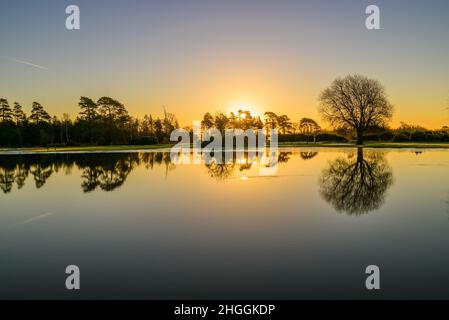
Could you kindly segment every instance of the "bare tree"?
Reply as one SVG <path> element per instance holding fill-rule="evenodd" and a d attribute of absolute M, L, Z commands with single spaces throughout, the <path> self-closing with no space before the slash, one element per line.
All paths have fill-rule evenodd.
<path fill-rule="evenodd" d="M 334 126 L 348 127 L 356 131 L 357 137 L 357 144 L 363 144 L 363 134 L 366 129 L 371 126 L 383 126 L 392 116 L 393 108 L 387 99 L 384 88 L 380 82 L 361 75 L 349 75 L 343 78 L 338 78 L 334 80 L 330 87 L 324 90 L 319 97 L 320 104 L 319 111 L 323 119 L 329 122 Z"/>

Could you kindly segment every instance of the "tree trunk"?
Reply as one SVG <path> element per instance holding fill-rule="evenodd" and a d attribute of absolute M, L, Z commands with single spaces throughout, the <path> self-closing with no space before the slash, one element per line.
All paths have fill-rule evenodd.
<path fill-rule="evenodd" d="M 357 145 L 363 145 L 363 131 L 364 130 L 360 129 L 355 130 L 357 131 Z"/>
<path fill-rule="evenodd" d="M 357 163 L 359 163 L 363 162 L 363 148 L 359 147 L 357 149 Z"/>

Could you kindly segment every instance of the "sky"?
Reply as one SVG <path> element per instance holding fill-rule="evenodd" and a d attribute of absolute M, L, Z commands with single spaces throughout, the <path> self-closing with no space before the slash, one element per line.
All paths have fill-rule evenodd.
<path fill-rule="evenodd" d="M 448 99 L 449 93 L 449 0 L 381 0 L 206 0 L 40 0 L 0 0 L 0 97 L 20 102 L 28 113 L 33 101 L 38 101 L 53 115 L 69 113 L 73 119 L 77 116 L 79 96 L 87 96 L 95 99 L 110 95 L 125 104 L 131 115 L 141 117 L 145 114 L 161 115 L 164 107 L 178 117 L 182 125 L 190 125 L 207 111 L 232 111 L 245 108 L 259 115 L 267 110 L 288 115 L 294 122 L 303 117 L 312 117 L 322 122 L 317 111 L 319 94 L 337 77 L 357 73 L 379 80 L 385 87 L 389 98 L 395 109 L 392 126 L 398 126 L 401 121 L 433 128 L 449 125 Z M 65 7 L 72 4 L 78 5 L 81 13 L 81 30 L 67 30 Z M 380 8 L 380 30 L 368 30 L 365 26 L 365 8 L 372 3 Z"/>

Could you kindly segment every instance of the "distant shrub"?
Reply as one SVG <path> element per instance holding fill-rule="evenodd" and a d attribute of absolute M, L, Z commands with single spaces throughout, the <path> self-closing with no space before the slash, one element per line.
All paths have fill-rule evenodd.
<path fill-rule="evenodd" d="M 412 132 L 410 137 L 411 137 L 410 141 L 424 141 L 428 140 L 429 136 L 430 138 L 431 136 L 426 134 L 426 132 L 417 130 L 419 131 Z"/>
<path fill-rule="evenodd" d="M 0 146 L 5 147 L 18 147 L 22 145 L 22 137 L 20 131 L 12 128 L 9 128 L 5 129 L 1 129 L 0 132 Z"/>
<path fill-rule="evenodd" d="M 138 137 L 131 140 L 129 142 L 130 145 L 153 145 L 157 143 L 156 139 L 154 137 L 148 136 L 144 136 L 142 137 Z"/>
<path fill-rule="evenodd" d="M 282 134 L 278 136 L 278 141 L 281 142 L 300 142 L 313 141 L 313 137 L 307 137 L 306 135 L 302 134 Z"/>
<path fill-rule="evenodd" d="M 366 141 L 379 141 L 380 139 L 380 138 L 379 134 L 375 133 L 371 133 L 371 134 L 364 135 L 363 138 Z"/>
<path fill-rule="evenodd" d="M 279 135 L 278 137 L 278 141 L 281 142 L 313 142 L 314 140 L 313 135 L 307 135 L 299 133 L 297 134 L 293 134 Z M 347 142 L 346 138 L 340 135 L 332 133 L 322 132 L 316 135 L 316 142 Z"/>
<path fill-rule="evenodd" d="M 348 140 L 344 137 L 343 136 L 332 133 L 322 132 L 317 135 L 317 141 L 323 141 L 342 142 L 347 142 Z"/>
<path fill-rule="evenodd" d="M 391 141 L 393 139 L 394 135 L 391 131 L 384 131 L 386 132 L 382 132 L 379 136 L 380 140 L 383 141 Z"/>
<path fill-rule="evenodd" d="M 402 142 L 409 141 L 409 136 L 402 132 L 399 132 L 395 133 L 392 140 L 395 142 Z"/>

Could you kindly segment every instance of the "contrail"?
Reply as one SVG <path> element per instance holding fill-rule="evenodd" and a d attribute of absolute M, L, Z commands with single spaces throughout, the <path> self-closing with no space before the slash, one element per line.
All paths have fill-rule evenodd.
<path fill-rule="evenodd" d="M 49 216 L 53 215 L 53 213 L 46 213 L 39 215 L 26 220 L 18 224 L 21 225 L 28 224 L 28 223 L 45 218 Z"/>
<path fill-rule="evenodd" d="M 48 68 L 44 66 L 39 65 L 29 62 L 12 58 L 5 57 L 7 59 L 14 62 L 27 65 L 30 66 L 40 69 L 44 70 L 48 70 Z"/>

